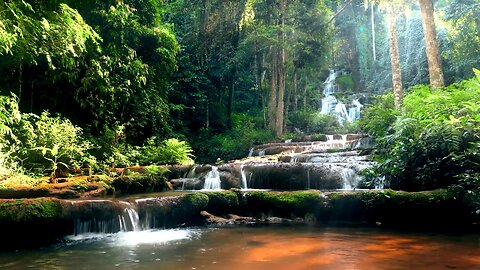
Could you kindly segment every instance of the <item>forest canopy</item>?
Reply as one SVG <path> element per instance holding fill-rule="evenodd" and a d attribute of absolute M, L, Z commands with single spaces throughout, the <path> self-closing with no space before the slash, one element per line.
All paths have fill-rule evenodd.
<path fill-rule="evenodd" d="M 0 3 L 0 140 L 2 169 L 40 174 L 51 168 L 92 166 L 98 169 L 118 166 L 184 163 L 226 161 L 244 156 L 253 145 L 291 138 L 297 133 L 371 132 L 381 141 L 384 136 L 400 136 L 399 124 L 419 120 L 417 128 L 425 124 L 424 118 L 412 110 L 419 105 L 418 97 L 432 87 L 430 99 L 441 98 L 435 90 L 459 82 L 443 91 L 463 91 L 466 83 L 477 84 L 472 78 L 480 60 L 480 2 L 476 0 L 365 1 L 361 0 L 238 0 L 234 1 L 202 0 L 195 1 L 173 0 L 44 1 L 30 0 L 8 0 Z M 343 72 L 336 80 L 340 92 L 335 98 L 346 101 L 353 96 L 363 104 L 378 109 L 365 114 L 378 122 L 341 123 L 331 116 L 319 113 L 324 83 L 331 69 Z M 474 133 L 464 115 L 444 115 L 442 110 L 431 120 L 461 122 L 468 132 Z M 455 145 L 460 151 L 477 151 L 479 138 L 473 135 L 461 144 L 475 144 L 474 148 Z M 376 103 L 373 96 L 391 92 L 395 95 Z M 471 117 L 479 117 L 478 106 L 469 111 Z M 396 142 L 389 141 L 399 154 L 404 155 Z M 397 176 L 403 174 L 387 164 L 388 169 Z M 387 100 L 389 105 L 382 108 L 378 106 Z M 408 166 L 421 166 L 403 161 Z M 403 175 L 410 181 L 418 179 Z M 432 114 L 438 108 L 432 105 Z M 386 114 L 378 118 L 379 111 Z M 156 153 L 173 153 L 168 156 Z"/>

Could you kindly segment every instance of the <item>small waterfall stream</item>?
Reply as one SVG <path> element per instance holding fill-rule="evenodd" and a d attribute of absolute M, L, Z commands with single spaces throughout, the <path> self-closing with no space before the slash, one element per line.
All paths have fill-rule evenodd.
<path fill-rule="evenodd" d="M 336 79 L 338 75 L 338 72 L 334 70 L 331 70 L 329 75 L 324 84 L 325 84 L 323 91 L 324 97 L 321 102 L 321 108 L 320 110 L 322 114 L 330 114 L 335 116 L 341 124 L 346 121 L 351 123 L 354 122 L 360 118 L 360 111 L 363 106 L 358 99 L 353 99 L 351 104 L 346 104 L 339 100 L 334 96 L 337 87 L 336 84 Z"/>
<path fill-rule="evenodd" d="M 203 189 L 204 190 L 221 190 L 221 185 L 220 174 L 218 170 L 218 167 L 214 166 L 212 166 L 211 169 L 211 171 L 207 173 L 207 174 L 205 177 L 205 183 Z"/>
<path fill-rule="evenodd" d="M 71 208 L 76 209 L 75 213 L 82 213 L 74 221 L 74 229 L 73 234 L 77 235 L 89 233 L 102 233 L 106 234 L 111 233 L 133 231 L 140 231 L 142 228 L 136 203 L 124 201 L 98 200 L 87 200 L 83 201 L 71 201 Z"/>
<path fill-rule="evenodd" d="M 240 167 L 241 179 L 242 182 L 241 189 L 246 190 L 248 189 L 247 179 L 246 177 L 244 165 L 243 163 Z"/>

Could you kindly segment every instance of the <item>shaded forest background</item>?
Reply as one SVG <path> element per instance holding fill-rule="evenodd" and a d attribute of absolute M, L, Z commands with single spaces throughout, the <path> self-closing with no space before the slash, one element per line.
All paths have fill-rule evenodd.
<path fill-rule="evenodd" d="M 323 84 L 331 69 L 343 70 L 345 75 L 336 80 L 344 96 L 357 94 L 363 103 L 369 103 L 371 95 L 386 93 L 392 86 L 386 13 L 382 5 L 363 1 L 308 0 L 226 1 L 206 0 L 184 1 L 131 0 L 39 1 L 35 0 L 11 1 L 0 3 L 0 93 L 10 99 L 3 99 L 4 124 L 21 126 L 16 133 L 2 128 L 10 141 L 15 140 L 30 152 L 16 155 L 16 162 L 23 162 L 34 148 L 41 155 L 59 156 L 54 146 L 38 148 L 26 134 L 35 134 L 37 142 L 41 136 L 38 130 L 58 125 L 60 138 L 66 122 L 78 129 L 79 140 L 89 144 L 72 143 L 87 149 L 90 157 L 81 161 L 123 166 L 142 162 L 139 156 L 141 151 L 165 146 L 165 140 L 171 138 L 188 141 L 198 162 L 215 162 L 218 158 L 225 161 L 244 156 L 252 145 L 291 137 L 294 131 L 322 133 L 359 131 L 356 125 L 341 126 L 331 117 L 318 114 Z M 446 85 L 473 77 L 473 68 L 480 63 L 480 3 L 476 0 L 435 0 L 435 19 Z M 404 90 L 419 84 L 428 84 L 429 75 L 421 17 L 417 1 L 399 1 L 395 7 L 400 64 Z M 18 151 L 4 148 L 3 152 Z"/>

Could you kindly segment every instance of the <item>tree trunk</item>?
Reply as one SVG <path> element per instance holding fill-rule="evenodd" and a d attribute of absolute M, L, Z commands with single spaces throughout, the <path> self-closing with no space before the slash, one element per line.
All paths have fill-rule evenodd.
<path fill-rule="evenodd" d="M 372 46 L 373 58 L 373 62 L 376 62 L 376 43 L 375 26 L 374 8 L 374 2 L 372 2 L 371 5 L 371 22 L 372 40 Z"/>
<path fill-rule="evenodd" d="M 277 68 L 278 70 L 277 63 L 277 50 L 274 48 L 272 48 L 272 61 L 271 76 L 270 91 L 268 107 L 268 120 L 269 128 L 274 131 L 276 126 L 276 120 L 275 118 L 277 102 Z"/>
<path fill-rule="evenodd" d="M 389 45 L 391 62 L 392 76 L 392 82 L 395 99 L 395 108 L 400 109 L 402 105 L 403 98 L 402 81 L 400 63 L 399 57 L 397 37 L 396 26 L 396 17 L 393 8 L 391 4 L 387 4 L 387 24 L 389 35 Z"/>
<path fill-rule="evenodd" d="M 232 116 L 234 99 L 235 87 L 235 68 L 232 72 L 230 80 L 229 94 L 228 97 L 227 116 L 227 125 L 229 129 L 231 129 L 233 125 L 233 121 Z"/>
<path fill-rule="evenodd" d="M 297 86 L 298 88 L 297 81 L 297 70 L 295 67 L 293 74 L 293 111 L 296 112 L 298 111 L 298 101 Z"/>
<path fill-rule="evenodd" d="M 279 82 L 277 103 L 276 118 L 276 126 L 275 130 L 277 138 L 283 136 L 284 118 L 284 97 L 285 93 L 286 61 L 286 55 L 285 44 L 286 34 L 284 29 L 285 25 L 285 21 L 287 0 L 281 0 L 281 27 L 282 27 L 279 38 L 280 38 L 281 50 L 279 55 L 278 53 L 279 61 L 278 76 Z"/>
<path fill-rule="evenodd" d="M 430 83 L 433 88 L 438 88 L 444 86 L 443 70 L 440 56 L 438 43 L 436 37 L 436 32 L 434 18 L 434 8 L 432 0 L 419 0 L 420 8 L 422 19 L 422 24 L 423 26 L 427 57 L 429 69 Z"/>
<path fill-rule="evenodd" d="M 304 112 L 307 108 L 307 85 L 306 81 L 307 77 L 306 71 L 304 71 L 303 78 L 304 83 L 303 96 L 303 106 L 302 110 L 304 110 Z"/>

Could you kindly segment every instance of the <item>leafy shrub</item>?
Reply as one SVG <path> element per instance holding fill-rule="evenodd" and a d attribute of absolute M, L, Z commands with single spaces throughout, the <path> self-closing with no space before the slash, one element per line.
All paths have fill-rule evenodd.
<path fill-rule="evenodd" d="M 160 143 L 157 143 L 155 138 L 150 138 L 147 142 L 147 144 L 139 149 L 139 160 L 140 164 L 144 165 L 159 164 L 177 164 L 188 165 L 194 163 L 193 158 L 194 157 L 192 153 L 193 151 L 187 142 L 178 140 L 174 138 L 166 140 Z"/>
<path fill-rule="evenodd" d="M 3 176 L 9 172 L 12 174 L 17 174 L 25 171 L 36 174 L 42 174 L 47 171 L 53 172 L 53 176 L 57 170 L 56 169 L 78 167 L 90 160 L 86 151 L 90 148 L 90 144 L 82 138 L 82 130 L 78 127 L 74 126 L 69 120 L 58 117 L 51 117 L 48 112 L 44 112 L 40 116 L 33 114 L 22 114 L 18 109 L 18 99 L 14 96 L 12 97 L 0 97 L 0 172 Z"/>
<path fill-rule="evenodd" d="M 362 111 L 363 116 L 358 120 L 357 124 L 361 129 L 362 131 L 367 133 L 377 138 L 381 138 L 393 132 L 392 126 L 396 119 L 401 113 L 395 109 L 394 102 L 394 96 L 392 92 L 387 93 L 387 94 L 379 96 L 375 96 L 373 99 L 373 104 L 367 108 Z"/>
<path fill-rule="evenodd" d="M 84 165 L 87 160 L 90 160 L 87 151 L 91 146 L 82 136 L 82 132 L 81 128 L 75 126 L 67 119 L 56 117 L 52 117 L 47 111 L 38 116 L 34 114 L 22 114 L 21 119 L 17 124 L 12 127 L 13 136 L 10 144 L 15 146 L 16 150 L 12 155 L 22 162 L 23 167 L 29 171 L 38 174 L 42 174 L 48 170 L 53 170 L 53 174 L 58 169 L 76 168 Z"/>
<path fill-rule="evenodd" d="M 480 100 L 480 72 L 476 71 L 477 77 L 442 89 L 431 90 L 428 86 L 417 86 L 411 89 L 411 93 L 404 98 L 404 109 L 392 126 L 381 120 L 381 114 L 385 114 L 391 120 L 395 112 L 388 116 L 388 111 L 382 110 L 377 110 L 378 114 L 372 120 L 370 130 L 378 130 L 377 136 L 383 136 L 384 148 L 377 157 L 380 162 L 376 170 L 385 176 L 392 188 L 408 190 L 427 190 L 463 183 L 458 179 L 465 179 L 465 173 L 469 171 L 468 175 L 477 175 L 480 171 L 480 104 L 476 101 Z M 381 129 L 390 130 L 382 133 Z"/>
<path fill-rule="evenodd" d="M 266 143 L 274 138 L 274 134 L 270 131 L 258 126 L 258 122 L 254 118 L 244 114 L 236 114 L 232 117 L 234 122 L 232 130 L 216 135 L 207 130 L 203 130 L 200 135 L 202 144 L 196 147 L 202 155 L 201 156 L 205 159 L 201 162 L 213 162 L 218 159 L 225 160 L 230 160 L 245 157 L 251 147 L 255 145 Z"/>
<path fill-rule="evenodd" d="M 348 92 L 352 92 L 354 88 L 354 82 L 351 76 L 349 75 L 341 75 L 337 77 L 335 81 L 338 86 L 344 91 Z"/>
<path fill-rule="evenodd" d="M 300 111 L 289 114 L 289 116 L 287 125 L 293 130 L 296 128 L 306 133 L 332 133 L 341 128 L 340 124 L 334 116 L 330 115 L 322 114 L 317 111 Z"/>

